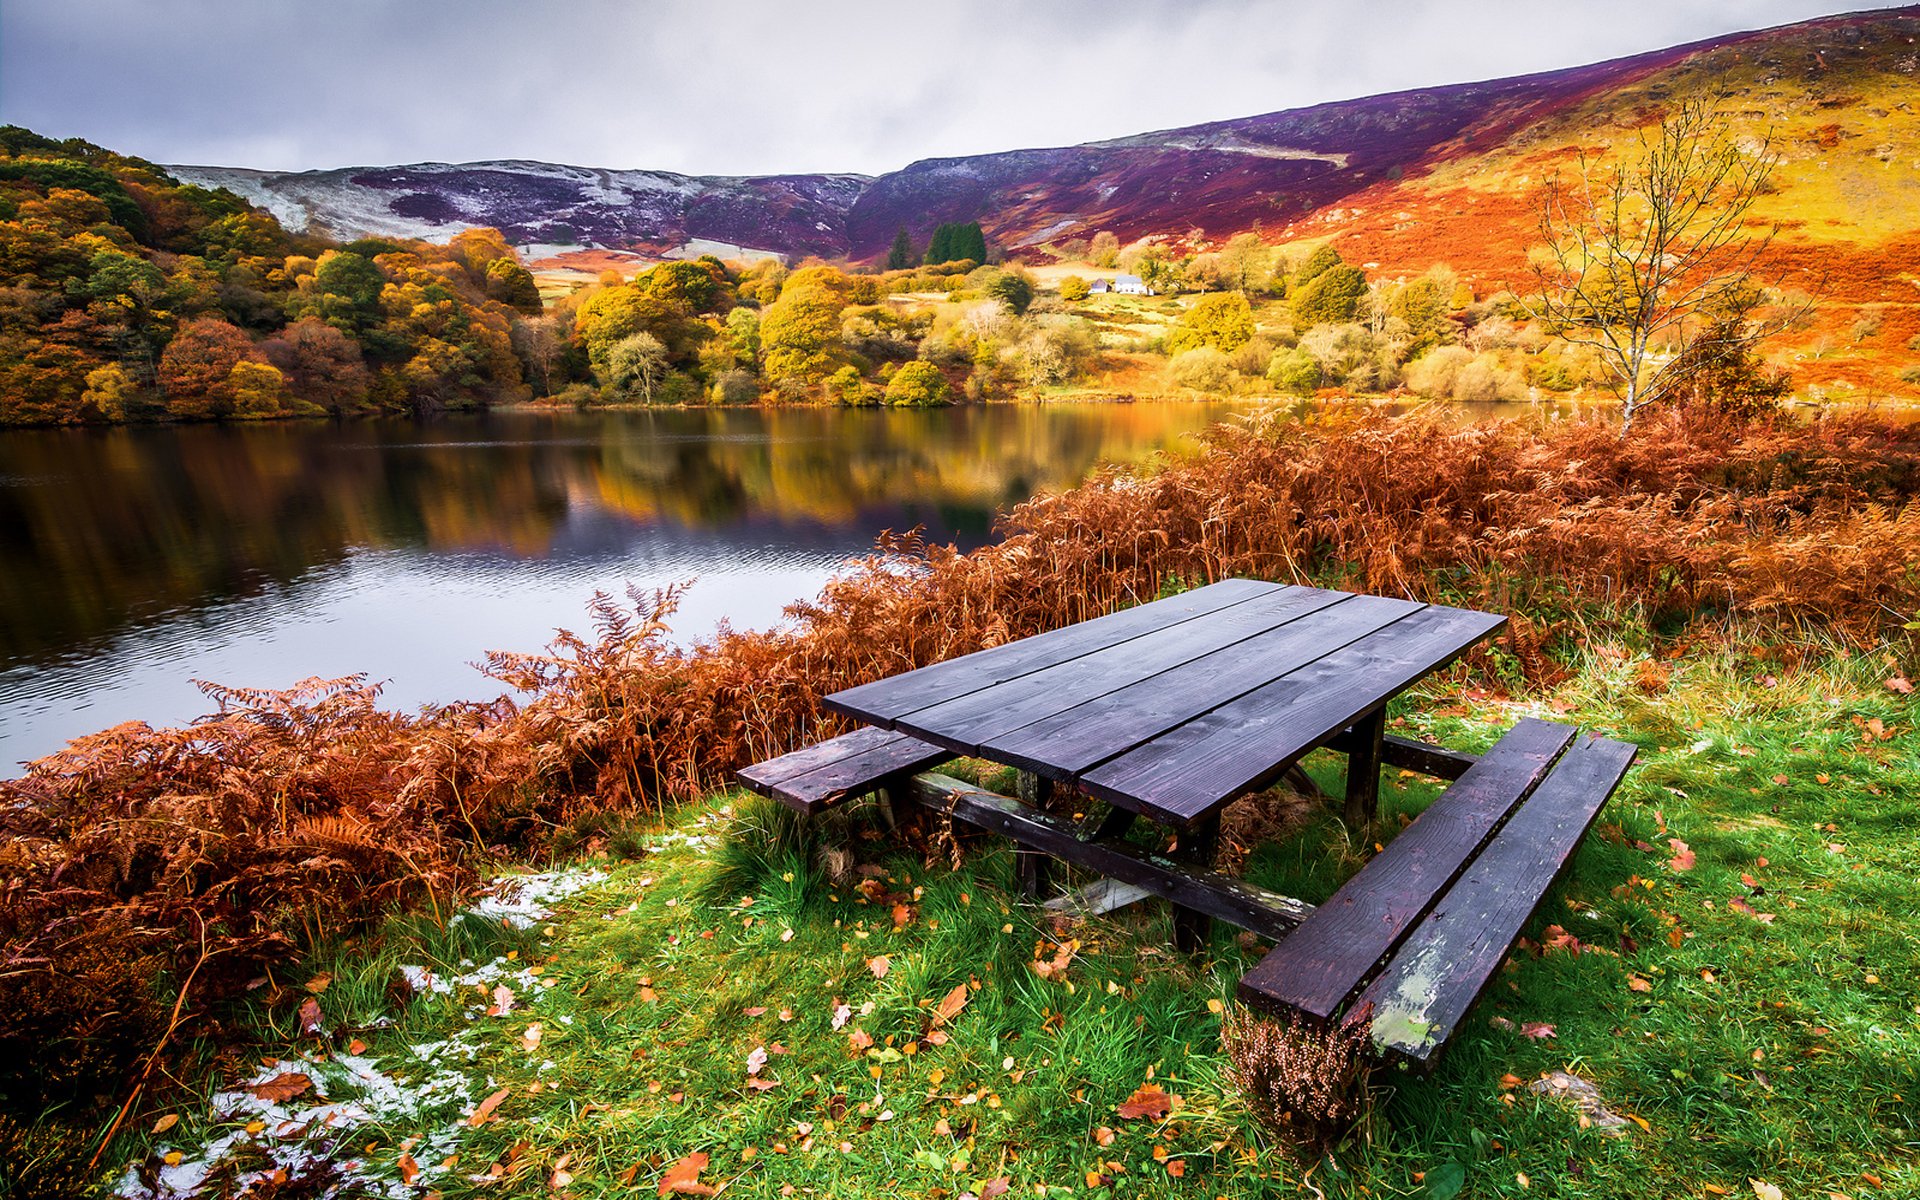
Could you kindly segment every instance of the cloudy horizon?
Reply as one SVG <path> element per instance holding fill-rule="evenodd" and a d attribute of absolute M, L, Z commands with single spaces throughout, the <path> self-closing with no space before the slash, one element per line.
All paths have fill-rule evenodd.
<path fill-rule="evenodd" d="M 1122 6 L 1077 0 L 1038 5 L 992 0 L 946 5 L 933 14 L 862 0 L 804 6 L 740 0 L 687 4 L 583 0 L 565 5 L 503 0 L 340 0 L 327 4 L 190 0 L 159 7 L 140 0 L 8 0 L 0 10 L 0 120 L 55 137 L 75 136 L 159 162 L 294 171 L 418 162 L 522 159 L 701 175 L 884 173 L 918 160 L 1085 142 L 1388 92 L 1564 68 L 1861 8 L 1815 0 L 1675 0 L 1657 5 L 1568 0 L 1543 19 L 1539 0 L 1493 0 L 1468 9 L 1413 0 L 1304 0 L 1286 7 L 1249 0 L 1148 1 Z"/>

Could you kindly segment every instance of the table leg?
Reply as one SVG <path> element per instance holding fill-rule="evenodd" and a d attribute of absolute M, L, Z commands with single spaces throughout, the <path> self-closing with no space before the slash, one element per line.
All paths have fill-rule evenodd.
<path fill-rule="evenodd" d="M 1220 821 L 1217 814 L 1179 835 L 1179 854 L 1201 870 L 1209 869 L 1218 842 Z M 1176 905 L 1173 910 L 1173 937 L 1176 948 L 1187 953 L 1197 953 L 1206 946 L 1211 932 L 1212 918 L 1207 914 Z"/>
<path fill-rule="evenodd" d="M 1053 861 L 1050 856 L 1040 852 L 1021 849 L 1015 853 L 1016 880 L 1019 893 L 1031 899 L 1042 900 L 1051 889 Z M 1019 799 L 1030 807 L 1046 810 L 1052 798 L 1053 782 L 1032 772 L 1021 771 L 1016 776 L 1016 792 Z"/>
<path fill-rule="evenodd" d="M 1376 816 L 1386 718 L 1383 706 L 1355 720 L 1351 730 L 1352 738 L 1347 757 L 1344 816 L 1350 830 L 1370 828 Z"/>

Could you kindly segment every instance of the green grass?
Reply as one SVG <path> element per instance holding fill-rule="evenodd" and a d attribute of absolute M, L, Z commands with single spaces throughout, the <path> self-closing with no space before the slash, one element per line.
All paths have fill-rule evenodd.
<path fill-rule="evenodd" d="M 1751 1196 L 1757 1179 L 1793 1197 L 1920 1195 L 1914 1115 L 1920 1108 L 1920 945 L 1912 890 L 1920 868 L 1920 770 L 1910 704 L 1885 688 L 1883 660 L 1833 656 L 1800 671 L 1712 652 L 1658 666 L 1626 647 L 1595 647 L 1572 680 L 1535 705 L 1436 689 L 1397 705 L 1399 728 L 1474 749 L 1529 711 L 1635 740 L 1644 756 L 1434 1075 L 1380 1071 L 1369 1117 L 1332 1157 L 1299 1164 L 1254 1125 L 1223 1078 L 1216 1010 L 1252 957 L 1226 929 L 1200 961 L 1173 954 L 1163 905 L 1145 904 L 1062 933 L 1011 896 L 1011 859 L 996 841 L 968 841 L 961 868 L 902 856 L 871 807 L 850 813 L 825 834 L 878 873 L 866 890 L 830 883 L 785 815 L 743 795 L 717 796 L 649 835 L 638 861 L 593 863 L 609 876 L 527 931 L 399 917 L 377 936 L 328 949 L 240 1014 L 253 1040 L 204 1090 L 313 1053 L 336 1075 L 353 1039 L 406 1098 L 320 1138 L 330 1160 L 397 1187 L 403 1150 L 423 1167 L 416 1191 L 451 1196 L 652 1194 L 667 1167 L 694 1151 L 710 1156 L 702 1179 L 741 1196 L 957 1196 L 1004 1177 L 1015 1195 L 1419 1197 L 1463 1176 L 1465 1196 Z M 1373 849 L 1321 812 L 1251 855 L 1248 876 L 1311 901 L 1325 898 Z M 285 1144 L 220 1118 L 205 1096 L 175 1096 L 179 1125 L 155 1136 L 149 1112 L 109 1159 L 158 1165 L 171 1149 L 192 1162 L 213 1139 Z M 389 983 L 405 963 L 453 976 L 510 953 L 515 1009 L 489 1018 L 479 988 L 396 1001 Z M 1589 1078 L 1631 1126 L 1610 1138 L 1523 1084 L 1558 1068 Z M 1381 842 L 1437 793 L 1428 782 L 1396 777 L 1384 790 Z M 1121 1119 L 1115 1108 L 1149 1080 L 1183 1097 L 1169 1121 Z M 307 978 L 323 975 L 324 1020 L 349 1029 L 328 1046 L 297 1031 Z M 1044 979 L 1030 965 L 1068 937 L 1082 943 L 1064 978 Z M 462 1115 L 503 1089 L 494 1119 L 473 1128 Z M 1694 865 L 1677 871 L 1672 838 L 1690 847 Z M 957 993 L 967 1004 L 944 1022 L 936 1006 Z M 453 1041 L 430 1064 L 409 1048 Z M 1340 772 L 1333 760 L 1312 765 L 1330 787 Z M 1549 1038 L 1521 1036 L 1529 1022 L 1553 1027 Z"/>

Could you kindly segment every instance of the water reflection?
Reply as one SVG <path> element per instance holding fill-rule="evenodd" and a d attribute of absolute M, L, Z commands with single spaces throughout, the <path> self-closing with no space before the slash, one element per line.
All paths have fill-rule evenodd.
<path fill-rule="evenodd" d="M 784 604 L 815 591 L 845 556 L 866 550 L 879 529 L 925 525 L 930 537 L 972 546 L 989 538 L 995 513 L 1041 489 L 1071 485 L 1101 461 L 1135 461 L 1235 411 L 1228 405 L 1134 405 L 964 408 L 936 412 L 710 411 L 579 414 L 507 413 L 421 425 L 376 423 L 13 432 L 0 437 L 0 769 L 118 720 L 182 721 L 206 708 L 190 678 L 277 687 L 306 675 L 364 671 L 390 682 L 387 699 L 400 706 L 484 694 L 489 685 L 465 665 L 489 648 L 535 649 L 560 625 L 578 625 L 593 589 L 660 585 L 699 575 L 675 632 L 694 638 L 725 618 L 745 627 L 775 622 Z"/>

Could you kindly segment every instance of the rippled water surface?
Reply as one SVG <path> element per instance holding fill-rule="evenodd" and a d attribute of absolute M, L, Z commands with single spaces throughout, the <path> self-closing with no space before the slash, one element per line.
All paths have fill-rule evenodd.
<path fill-rule="evenodd" d="M 468 666 L 488 649 L 537 650 L 558 626 L 584 628 L 584 604 L 596 589 L 650 588 L 695 578 L 675 624 L 675 637 L 691 641 L 724 619 L 746 628 L 774 624 L 786 603 L 812 595 L 846 557 L 866 550 L 878 531 L 924 525 L 929 538 L 973 546 L 990 538 L 994 514 L 1042 489 L 1072 485 L 1100 462 L 1138 460 L 1231 413 L 1229 405 L 1139 404 L 1097 406 L 997 406 L 926 412 L 751 410 L 581 414 L 507 413 L 432 422 L 32 431 L 0 433 L 0 775 L 74 736 L 129 719 L 176 724 L 210 708 L 191 680 L 277 688 L 311 675 L 369 674 L 395 707 L 494 695 L 501 689 Z"/>

